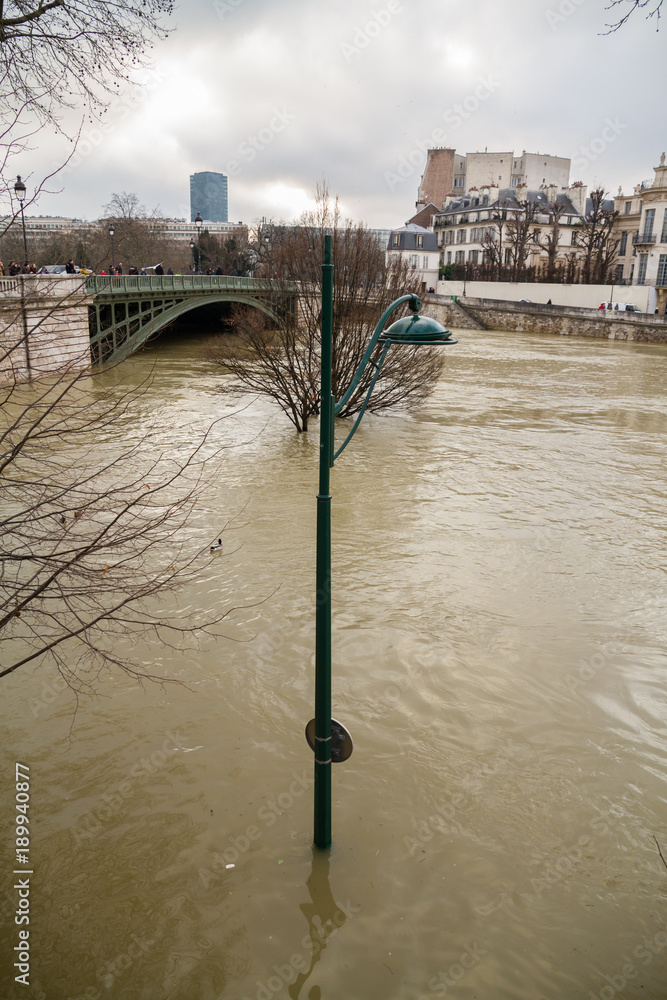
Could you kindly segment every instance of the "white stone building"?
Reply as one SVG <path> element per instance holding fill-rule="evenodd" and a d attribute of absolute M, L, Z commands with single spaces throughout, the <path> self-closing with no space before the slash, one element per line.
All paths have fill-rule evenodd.
<path fill-rule="evenodd" d="M 663 151 L 658 166 L 654 168 L 654 179 L 637 185 L 632 196 L 625 196 L 620 189 L 615 199 L 615 208 L 620 213 L 615 227 L 620 241 L 617 254 L 616 277 L 618 283 L 649 286 L 649 311 L 657 311 L 663 315 L 667 309 L 667 167 Z"/>
<path fill-rule="evenodd" d="M 417 272 L 421 285 L 421 292 L 427 292 L 436 289 L 439 272 L 439 255 L 436 235 L 433 231 L 409 222 L 404 227 L 392 231 L 386 249 L 387 264 L 400 259 L 407 260 L 408 265 Z"/>

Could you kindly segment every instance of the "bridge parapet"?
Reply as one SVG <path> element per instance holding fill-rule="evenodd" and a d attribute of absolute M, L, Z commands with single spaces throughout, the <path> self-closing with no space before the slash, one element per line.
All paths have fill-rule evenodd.
<path fill-rule="evenodd" d="M 90 276 L 86 282 L 86 287 L 90 294 L 123 294 L 172 292 L 176 291 L 189 293 L 223 291 L 242 291 L 259 294 L 285 290 L 285 283 L 276 280 L 224 275 L 116 275 L 112 276 Z"/>

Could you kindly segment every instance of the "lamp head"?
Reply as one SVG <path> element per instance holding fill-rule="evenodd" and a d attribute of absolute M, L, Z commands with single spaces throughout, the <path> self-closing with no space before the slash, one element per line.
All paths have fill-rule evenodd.
<path fill-rule="evenodd" d="M 17 180 L 14 186 L 14 190 L 18 200 L 22 203 L 25 197 L 26 193 L 26 186 L 22 180 L 20 175 L 18 175 Z"/>
<path fill-rule="evenodd" d="M 431 346 L 456 344 L 457 340 L 453 339 L 449 330 L 433 318 L 420 316 L 412 302 L 409 307 L 414 310 L 412 315 L 401 318 L 384 330 L 379 339 L 382 342 L 388 342 L 394 344 L 404 344 L 416 346 Z"/>
<path fill-rule="evenodd" d="M 198 230 L 200 230 L 203 223 L 203 220 L 199 212 L 197 212 L 194 222 Z"/>
<path fill-rule="evenodd" d="M 112 239 L 115 234 L 115 228 L 113 224 L 114 223 L 110 223 L 108 229 L 108 231 L 109 235 Z"/>

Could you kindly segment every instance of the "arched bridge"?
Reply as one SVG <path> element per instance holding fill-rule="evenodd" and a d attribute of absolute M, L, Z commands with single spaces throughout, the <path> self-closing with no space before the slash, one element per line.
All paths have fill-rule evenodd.
<path fill-rule="evenodd" d="M 86 292 L 93 297 L 93 304 L 89 306 L 91 353 L 93 362 L 121 361 L 136 351 L 150 338 L 182 314 L 200 306 L 221 302 L 238 302 L 257 308 L 273 319 L 277 319 L 276 306 L 280 296 L 280 308 L 292 308 L 290 289 L 284 282 L 232 276 L 178 275 L 151 276 L 137 275 L 117 276 L 90 276 L 86 281 Z"/>

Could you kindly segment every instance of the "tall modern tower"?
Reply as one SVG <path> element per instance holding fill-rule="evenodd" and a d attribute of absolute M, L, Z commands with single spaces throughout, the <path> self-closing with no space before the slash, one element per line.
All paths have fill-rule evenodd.
<path fill-rule="evenodd" d="M 190 197 L 191 221 L 195 221 L 195 217 L 198 211 L 204 220 L 214 222 L 228 222 L 228 177 L 221 173 L 204 171 L 196 173 L 190 176 Z"/>

